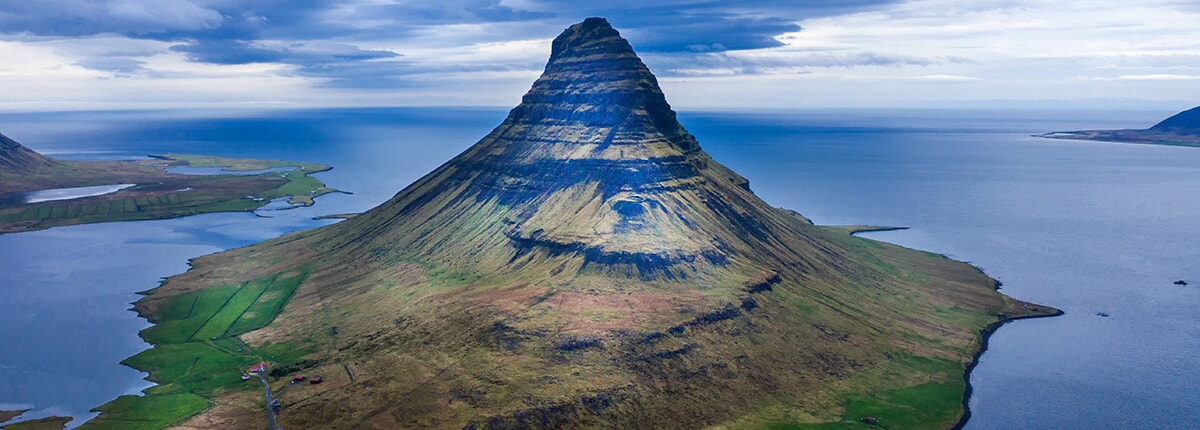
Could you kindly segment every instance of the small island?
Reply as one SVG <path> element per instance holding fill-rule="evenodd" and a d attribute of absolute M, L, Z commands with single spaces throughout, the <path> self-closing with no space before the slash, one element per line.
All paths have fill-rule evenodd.
<path fill-rule="evenodd" d="M 1058 139 L 1084 140 L 1180 146 L 1200 147 L 1200 107 L 1196 107 L 1170 117 L 1147 129 L 1089 130 L 1051 132 L 1033 136 L 1038 137 Z"/>
<path fill-rule="evenodd" d="M 150 155 L 148 159 L 125 161 L 72 161 L 52 159 L 29 149 L 0 133 L 0 234 L 37 230 L 60 226 L 89 223 L 173 218 L 205 213 L 255 210 L 275 200 L 286 198 L 291 205 L 311 206 L 315 197 L 336 191 L 310 175 L 332 169 L 324 165 L 286 161 L 245 159 L 183 154 Z"/>

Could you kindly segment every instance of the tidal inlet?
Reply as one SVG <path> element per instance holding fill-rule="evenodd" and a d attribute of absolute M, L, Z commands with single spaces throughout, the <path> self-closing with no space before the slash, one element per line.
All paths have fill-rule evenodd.
<path fill-rule="evenodd" d="M 968 374 L 994 329 L 1014 319 L 1057 315 L 1057 309 L 1013 299 L 997 292 L 998 283 L 973 266 L 938 255 L 854 236 L 887 227 L 813 225 L 800 208 L 780 209 L 758 197 L 749 181 L 710 156 L 677 119 L 656 79 L 629 44 L 604 18 L 587 18 L 554 38 L 545 70 L 506 118 L 481 140 L 372 209 L 339 222 L 192 260 L 189 271 L 169 278 L 134 304 L 137 312 L 154 324 L 140 333 L 153 347 L 123 362 L 147 373 L 156 386 L 97 407 L 100 415 L 80 428 L 294 429 L 491 428 L 828 428 L 950 429 L 967 420 Z"/>

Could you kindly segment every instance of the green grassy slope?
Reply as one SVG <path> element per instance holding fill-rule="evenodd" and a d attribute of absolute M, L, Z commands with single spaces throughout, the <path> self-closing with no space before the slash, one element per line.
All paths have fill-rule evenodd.
<path fill-rule="evenodd" d="M 226 287 L 206 289 L 174 297 L 162 305 L 153 316 L 157 324 L 143 331 L 142 337 L 156 346 L 127 359 L 122 364 L 151 373 L 148 379 L 160 384 L 147 390 L 143 396 L 123 396 L 96 409 L 102 415 L 80 427 L 87 429 L 161 428 L 179 422 L 212 406 L 210 399 L 220 394 L 261 388 L 255 383 L 248 384 L 239 377 L 249 366 L 265 360 L 275 366 L 289 366 L 299 361 L 308 351 L 295 344 L 282 344 L 252 349 L 236 336 L 264 327 L 276 317 L 281 307 L 307 275 L 303 270 L 294 270 Z"/>

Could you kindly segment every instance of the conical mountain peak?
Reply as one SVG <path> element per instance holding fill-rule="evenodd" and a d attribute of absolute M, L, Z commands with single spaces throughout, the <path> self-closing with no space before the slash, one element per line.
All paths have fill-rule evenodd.
<path fill-rule="evenodd" d="M 632 272 L 644 279 L 718 276 L 735 255 L 774 254 L 764 266 L 778 266 L 780 259 L 795 261 L 801 258 L 783 247 L 779 235 L 796 236 L 794 228 L 805 229 L 795 217 L 783 215 L 752 194 L 745 179 L 711 159 L 676 119 L 653 75 L 628 44 L 604 19 L 592 18 L 568 28 L 556 39 L 545 71 L 502 124 L 473 146 L 375 210 L 347 225 L 359 224 L 389 239 L 383 241 L 406 243 L 406 249 L 452 264 L 510 272 L 519 260 L 531 265 L 550 264 L 567 254 L 579 257 L 558 262 L 571 273 L 614 274 L 621 278 Z"/>
<path fill-rule="evenodd" d="M 625 39 L 602 18 L 591 18 L 570 27 L 554 40 L 550 59 L 542 75 L 523 98 L 521 104 L 513 110 L 505 124 L 520 126 L 524 138 L 547 143 L 575 143 L 581 145 L 559 154 L 564 157 L 613 159 L 628 158 L 649 158 L 670 153 L 679 154 L 697 149 L 695 142 L 677 121 L 654 76 Z"/>
<path fill-rule="evenodd" d="M 342 222 L 196 260 L 188 273 L 171 279 L 136 306 L 169 331 L 188 323 L 172 309 L 187 310 L 198 298 L 232 294 L 229 285 L 263 285 L 269 295 L 283 284 L 295 291 L 270 301 L 287 305 L 268 327 L 241 336 L 259 352 L 284 347 L 301 353 L 271 354 L 277 368 L 348 374 L 307 392 L 280 418 L 288 428 L 687 428 L 768 426 L 794 414 L 830 427 L 857 425 L 835 407 L 857 398 L 932 389 L 947 406 L 962 398 L 961 370 L 982 345 L 981 333 L 1004 319 L 1045 313 L 1038 307 L 1003 298 L 980 270 L 923 253 L 847 236 L 846 230 L 818 227 L 794 213 L 772 207 L 752 193 L 740 176 L 710 158 L 677 122 L 649 70 L 605 20 L 590 19 L 568 29 L 556 40 L 547 70 L 505 121 L 479 142 L 375 208 Z M 950 428 L 962 413 L 948 408 L 925 410 L 900 401 L 879 416 L 917 416 L 928 428 Z M 204 417 L 240 417 L 253 405 L 229 390 Z M 208 343 L 188 342 L 200 355 L 215 351 Z"/>
<path fill-rule="evenodd" d="M 594 17 L 569 27 L 553 41 L 549 65 L 552 65 L 561 60 L 581 57 L 601 53 L 635 55 L 632 46 L 603 18 Z"/>

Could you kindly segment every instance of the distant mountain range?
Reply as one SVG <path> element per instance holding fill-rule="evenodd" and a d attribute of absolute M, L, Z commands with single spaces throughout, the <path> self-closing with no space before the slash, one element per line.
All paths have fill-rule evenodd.
<path fill-rule="evenodd" d="M 1061 139 L 1087 140 L 1184 146 L 1200 146 L 1200 106 L 1179 113 L 1168 118 L 1147 129 L 1091 130 L 1067 131 L 1053 132 L 1034 136 L 1039 137 Z"/>

